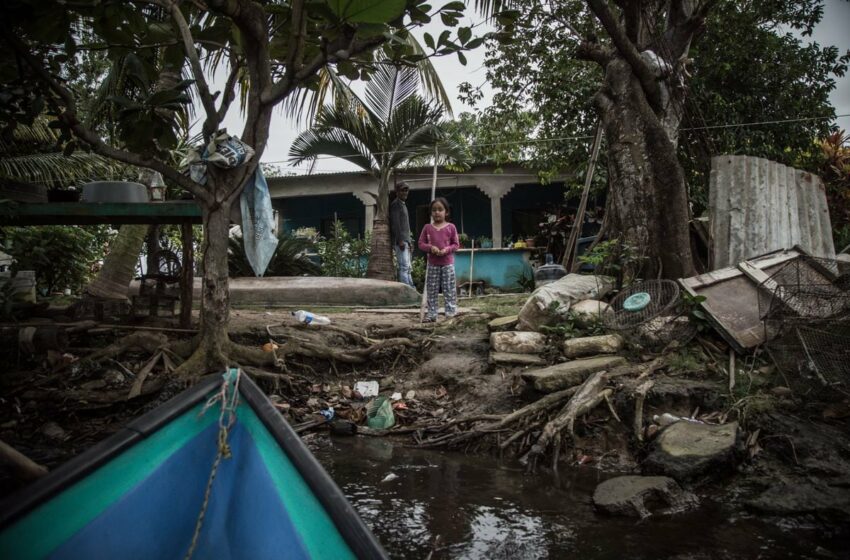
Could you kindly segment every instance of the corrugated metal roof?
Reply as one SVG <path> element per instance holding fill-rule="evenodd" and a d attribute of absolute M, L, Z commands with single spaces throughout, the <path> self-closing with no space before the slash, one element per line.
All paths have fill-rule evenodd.
<path fill-rule="evenodd" d="M 723 155 L 712 159 L 709 196 L 710 216 L 710 228 L 712 243 L 711 268 L 717 269 L 735 265 L 741 261 L 773 251 L 799 246 L 813 256 L 835 258 L 835 252 L 824 184 L 818 176 L 765 159 L 747 156 Z"/>

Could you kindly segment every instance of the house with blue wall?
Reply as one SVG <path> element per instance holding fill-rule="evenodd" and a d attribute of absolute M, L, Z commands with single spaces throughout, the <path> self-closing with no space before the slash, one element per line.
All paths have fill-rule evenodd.
<path fill-rule="evenodd" d="M 540 182 L 535 172 L 520 165 L 475 165 L 464 173 L 438 168 L 436 196 L 446 197 L 451 207 L 451 220 L 460 232 L 474 239 L 487 238 L 492 244 L 490 251 L 506 250 L 511 241 L 535 237 L 547 212 L 551 212 L 564 204 L 566 191 L 565 177 L 560 177 L 546 184 Z M 281 231 L 289 233 L 303 227 L 316 228 L 322 235 L 328 235 L 335 220 L 341 221 L 349 232 L 361 235 L 370 230 L 374 219 L 378 184 L 376 178 L 367 172 L 353 171 L 268 178 L 268 183 L 273 205 L 279 216 Z M 393 180 L 408 183 L 411 189 L 407 202 L 414 237 L 430 219 L 429 208 L 433 178 L 433 168 L 415 168 L 398 171 Z M 486 257 L 477 251 L 472 266 L 479 269 L 474 274 L 474 280 L 483 280 L 489 285 L 504 287 L 515 284 L 516 277 L 523 270 L 513 270 L 509 263 L 517 259 L 508 255 Z M 456 267 L 459 281 L 468 277 L 468 257 L 462 252 L 457 255 Z M 537 256 L 538 250 L 521 250 L 516 255 L 525 263 Z M 518 267 L 528 267 L 520 263 Z"/>

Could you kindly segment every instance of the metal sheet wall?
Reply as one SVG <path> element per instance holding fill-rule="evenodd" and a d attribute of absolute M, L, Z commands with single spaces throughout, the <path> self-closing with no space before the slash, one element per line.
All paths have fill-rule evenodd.
<path fill-rule="evenodd" d="M 709 198 L 712 247 L 711 268 L 716 269 L 734 265 L 741 261 L 773 251 L 798 245 L 813 256 L 835 258 L 835 252 L 824 184 L 818 176 L 761 158 L 731 155 L 725 155 L 712 158 Z"/>

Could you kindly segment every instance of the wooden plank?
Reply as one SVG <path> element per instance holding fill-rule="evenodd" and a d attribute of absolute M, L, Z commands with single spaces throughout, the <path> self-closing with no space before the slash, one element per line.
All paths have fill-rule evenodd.
<path fill-rule="evenodd" d="M 765 337 L 764 326 L 760 316 L 759 301 L 760 289 L 773 290 L 768 284 L 770 275 L 791 260 L 800 256 L 803 252 L 796 250 L 773 253 L 740 263 L 735 267 L 730 267 L 695 277 L 679 280 L 680 285 L 692 296 L 705 296 L 705 300 L 701 305 L 710 322 L 727 343 L 738 352 L 743 352 L 763 342 Z"/>
<path fill-rule="evenodd" d="M 172 202 L 126 203 L 17 203 L 9 207 L 8 212 L 0 216 L 0 225 L 78 225 L 101 224 L 128 224 L 133 223 L 142 224 L 201 223 L 201 209 L 194 201 L 170 201 Z"/>

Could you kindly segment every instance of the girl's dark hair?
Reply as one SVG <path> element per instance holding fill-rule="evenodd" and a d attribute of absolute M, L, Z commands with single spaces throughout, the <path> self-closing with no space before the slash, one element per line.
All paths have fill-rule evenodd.
<path fill-rule="evenodd" d="M 429 211 L 433 210 L 433 205 L 438 202 L 442 204 L 446 211 L 446 217 L 450 216 L 450 206 L 446 198 L 442 197 L 437 197 L 429 204 Z"/>

